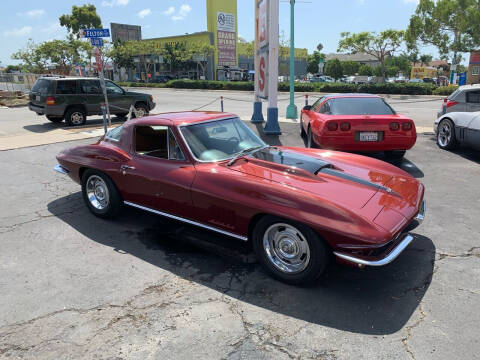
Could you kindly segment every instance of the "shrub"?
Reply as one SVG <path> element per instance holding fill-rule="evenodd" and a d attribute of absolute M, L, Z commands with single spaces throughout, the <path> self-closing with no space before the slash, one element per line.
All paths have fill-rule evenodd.
<path fill-rule="evenodd" d="M 451 85 L 447 86 L 443 86 L 436 88 L 433 92 L 434 95 L 439 95 L 448 96 L 458 89 L 458 86 L 456 85 Z"/>

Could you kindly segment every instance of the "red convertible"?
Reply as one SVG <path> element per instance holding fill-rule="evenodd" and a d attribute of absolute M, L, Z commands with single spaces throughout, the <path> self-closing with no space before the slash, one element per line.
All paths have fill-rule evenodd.
<path fill-rule="evenodd" d="M 234 114 L 211 112 L 184 112 L 163 114 L 131 120 L 110 131 L 95 144 L 78 146 L 64 150 L 57 157 L 56 170 L 69 176 L 82 186 L 83 197 L 88 208 L 94 215 L 104 218 L 112 218 L 126 205 L 233 237 L 245 241 L 251 241 L 259 260 L 274 276 L 283 281 L 296 284 L 314 281 L 322 274 L 332 256 L 340 262 L 359 267 L 385 265 L 394 260 L 414 238 L 406 229 L 420 222 L 424 216 L 424 186 L 406 172 L 385 162 L 358 155 L 332 151 L 267 145 Z"/>
<path fill-rule="evenodd" d="M 312 105 L 303 107 L 300 119 L 300 130 L 303 137 L 307 136 L 308 147 L 313 148 L 317 147 L 345 151 L 372 152 L 384 151 L 387 159 L 398 160 L 402 158 L 407 150 L 413 147 L 416 141 L 416 130 L 414 122 L 409 118 L 398 114 L 379 96 L 367 94 L 336 94 L 323 96 Z"/>

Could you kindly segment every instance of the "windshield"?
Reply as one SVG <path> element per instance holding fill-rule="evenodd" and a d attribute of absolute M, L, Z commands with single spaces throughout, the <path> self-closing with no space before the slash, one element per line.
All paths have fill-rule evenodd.
<path fill-rule="evenodd" d="M 333 115 L 391 115 L 395 114 L 394 110 L 381 98 L 369 97 L 358 97 L 356 98 L 352 97 L 350 98 L 336 98 L 331 100 L 330 107 L 330 113 Z"/>
<path fill-rule="evenodd" d="M 196 159 L 203 161 L 217 161 L 232 158 L 244 150 L 260 146 L 265 146 L 267 145 L 238 118 L 234 118 L 183 126 L 180 128 L 185 140 Z"/>

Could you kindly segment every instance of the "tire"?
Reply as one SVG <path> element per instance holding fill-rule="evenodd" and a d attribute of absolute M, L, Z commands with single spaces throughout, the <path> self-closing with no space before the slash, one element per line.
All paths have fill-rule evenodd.
<path fill-rule="evenodd" d="M 139 117 L 147 116 L 149 112 L 147 105 L 143 103 L 138 103 L 135 105 L 135 109 L 137 112 L 141 112 L 143 114 L 139 114 L 138 118 Z M 136 118 L 137 116 L 134 111 L 133 115 L 132 113 L 132 118 L 134 117 Z"/>
<path fill-rule="evenodd" d="M 315 142 L 313 138 L 313 135 L 311 130 L 311 126 L 309 126 L 307 132 L 307 148 L 317 148 L 319 147 Z"/>
<path fill-rule="evenodd" d="M 300 115 L 300 134 L 302 138 L 305 138 L 307 134 L 306 133 L 304 129 L 302 119 L 302 115 Z"/>
<path fill-rule="evenodd" d="M 394 150 L 390 151 L 385 151 L 385 155 L 388 160 L 401 160 L 404 156 L 406 152 L 406 150 Z"/>
<path fill-rule="evenodd" d="M 54 123 L 59 123 L 63 121 L 63 117 L 56 117 L 47 115 L 46 118 L 50 121 Z"/>
<path fill-rule="evenodd" d="M 65 114 L 65 118 L 66 122 L 69 126 L 81 126 L 85 124 L 86 122 L 86 114 L 85 110 L 81 107 L 75 106 L 77 107 L 72 107 L 67 110 Z"/>
<path fill-rule="evenodd" d="M 309 227 L 297 222 L 288 220 L 273 216 L 264 216 L 255 226 L 252 236 L 253 247 L 259 261 L 272 276 L 283 282 L 295 285 L 309 284 L 315 282 L 324 272 L 328 265 L 330 251 L 328 247 L 318 234 Z M 296 255 L 291 252 L 296 250 Z M 291 256 L 288 260 L 287 256 Z"/>
<path fill-rule="evenodd" d="M 444 119 L 440 121 L 437 129 L 436 140 L 438 146 L 442 149 L 447 150 L 456 148 L 457 144 L 455 132 L 455 128 L 453 122 L 449 119 Z"/>
<path fill-rule="evenodd" d="M 123 206 L 123 202 L 120 194 L 116 186 L 110 178 L 110 177 L 102 172 L 96 170 L 88 169 L 82 174 L 82 192 L 83 198 L 89 210 L 96 216 L 102 218 L 112 218 L 119 214 Z"/>

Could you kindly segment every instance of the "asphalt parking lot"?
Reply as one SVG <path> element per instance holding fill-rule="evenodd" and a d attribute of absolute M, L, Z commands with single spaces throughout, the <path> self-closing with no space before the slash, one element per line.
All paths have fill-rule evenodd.
<path fill-rule="evenodd" d="M 334 265 L 317 285 L 310 287 L 292 287 L 276 281 L 263 272 L 246 244 L 129 208 L 115 221 L 105 221 L 91 215 L 83 203 L 79 186 L 52 170 L 56 154 L 67 146 L 94 141 L 90 139 L 1 151 L 0 212 L 0 358 L 15 359 L 237 359 L 480 359 L 478 338 L 480 295 L 480 188 L 480 153 L 466 149 L 450 152 L 438 150 L 431 133 L 420 134 L 416 145 L 399 165 L 426 185 L 427 218 L 414 232 L 416 239 L 397 260 L 385 267 L 360 270 Z M 303 146 L 296 124 L 282 123 L 283 136 L 263 138 L 271 144 Z M 428 103 L 417 113 L 426 115 L 432 103 Z M 25 129 L 21 118 L 17 118 L 20 136 Z M 0 125 L 7 137 L 12 131 Z M 42 122 L 36 127 L 41 135 Z M 258 132 L 262 128 L 249 125 Z"/>

